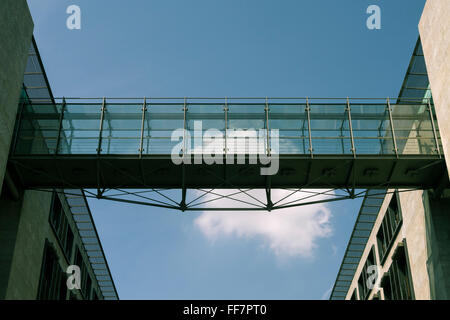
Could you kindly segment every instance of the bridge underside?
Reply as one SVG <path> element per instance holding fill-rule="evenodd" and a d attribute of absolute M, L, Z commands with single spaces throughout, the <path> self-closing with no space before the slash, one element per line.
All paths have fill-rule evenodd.
<path fill-rule="evenodd" d="M 359 157 L 355 159 L 350 157 L 320 156 L 310 159 L 303 156 L 280 156 L 279 172 L 271 176 L 264 176 L 260 174 L 261 165 L 240 164 L 228 165 L 174 165 L 167 156 L 145 156 L 141 158 L 134 156 L 109 157 L 65 156 L 47 156 L 15 157 L 10 160 L 10 166 L 24 187 L 39 190 L 46 190 L 55 188 L 68 189 L 85 189 L 87 197 L 154 206 L 184 211 L 214 210 L 218 211 L 251 210 L 267 211 L 319 203 L 363 197 L 365 192 L 360 189 L 372 189 L 381 190 L 393 187 L 408 190 L 435 188 L 442 184 L 442 177 L 446 177 L 445 161 L 437 157 L 429 157 L 411 156 L 399 158 L 385 157 Z"/>
<path fill-rule="evenodd" d="M 140 158 L 136 156 L 71 156 L 56 155 L 52 156 L 12 157 L 11 163 L 23 186 L 27 187 L 84 188 L 217 188 L 225 189 L 246 188 L 335 188 L 335 187 L 353 189 L 389 187 L 404 188 L 431 188 L 437 186 L 446 169 L 444 159 L 434 156 L 403 156 L 399 158 L 384 156 L 360 156 L 355 159 L 351 157 L 321 155 L 311 159 L 302 155 L 280 155 L 278 174 L 269 176 L 260 174 L 261 165 L 244 164 L 222 165 L 195 164 L 175 165 L 168 156 L 151 155 Z"/>

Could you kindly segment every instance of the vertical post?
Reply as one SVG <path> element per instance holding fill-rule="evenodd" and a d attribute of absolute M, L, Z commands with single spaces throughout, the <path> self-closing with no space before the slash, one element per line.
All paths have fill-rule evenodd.
<path fill-rule="evenodd" d="M 434 115 L 433 115 L 431 103 L 430 98 L 428 100 L 428 109 L 433 132 L 434 137 L 436 146 L 436 150 L 440 158 L 441 158 L 441 155 L 437 133 L 434 121 Z"/>
<path fill-rule="evenodd" d="M 305 108 L 307 115 L 308 125 L 309 143 L 309 149 L 311 157 L 312 159 L 313 157 L 313 149 L 312 144 L 311 127 L 310 110 L 309 100 L 307 96 L 306 101 L 306 110 Z"/>
<path fill-rule="evenodd" d="M 398 151 L 396 139 L 395 135 L 394 122 L 393 124 L 392 111 L 390 101 L 389 97 L 388 99 L 387 97 L 387 105 L 390 122 L 392 136 L 393 140 L 394 150 L 396 156 L 398 159 Z"/>
<path fill-rule="evenodd" d="M 225 129 L 224 146 L 224 159 L 226 162 L 227 152 L 227 139 L 228 115 L 228 99 L 229 98 L 225 97 L 224 115 L 225 125 Z"/>
<path fill-rule="evenodd" d="M 23 110 L 25 107 L 25 101 L 22 101 L 22 102 L 20 105 L 18 113 L 18 122 L 15 130 L 13 146 L 14 153 L 16 153 L 17 146 L 18 142 L 18 137 L 19 135 L 22 122 L 22 118 Z"/>
<path fill-rule="evenodd" d="M 266 97 L 265 102 L 265 107 L 266 133 L 266 138 L 267 148 L 266 153 L 267 151 L 267 156 L 269 156 L 271 155 L 270 142 L 269 121 L 269 115 L 268 117 L 269 112 L 269 108 L 268 97 Z"/>
<path fill-rule="evenodd" d="M 185 166 L 187 157 L 188 156 L 186 148 L 187 148 L 186 143 L 187 118 L 187 99 L 185 96 L 184 101 L 184 105 L 183 109 L 184 117 L 184 123 L 183 144 L 183 152 L 182 173 L 181 189 L 182 197 L 180 204 L 180 207 L 183 213 L 186 209 L 186 192 L 187 194 L 186 185 L 186 170 Z"/>
<path fill-rule="evenodd" d="M 61 112 L 59 120 L 59 124 L 57 140 L 56 145 L 55 151 L 55 155 L 58 154 L 60 142 L 61 141 L 62 125 L 64 113 L 66 102 L 64 96 L 63 98 L 61 108 Z"/>
<path fill-rule="evenodd" d="M 106 106 L 106 98 L 104 97 L 103 99 L 101 111 L 100 125 L 99 138 L 97 152 L 98 155 L 100 155 L 101 151 L 102 139 L 103 123 L 105 110 Z"/>
<path fill-rule="evenodd" d="M 104 96 L 102 103 L 101 111 L 100 124 L 99 138 L 97 152 L 97 162 L 96 160 L 97 168 L 97 174 L 96 172 L 97 178 L 97 198 L 101 198 L 101 197 L 103 193 L 101 190 L 101 171 L 100 156 L 102 149 L 101 150 L 102 142 L 102 137 L 103 125 L 104 115 L 106 107 L 106 99 Z"/>
<path fill-rule="evenodd" d="M 347 96 L 347 108 L 346 108 L 348 116 L 349 126 L 350 133 L 351 139 L 351 150 L 353 154 L 353 157 L 356 158 L 356 151 L 354 142 L 354 138 L 352 126 L 351 112 L 350 101 L 349 103 L 349 99 Z"/>
<path fill-rule="evenodd" d="M 143 148 L 143 140 L 145 121 L 145 114 L 147 109 L 146 106 L 146 97 L 144 97 L 144 100 L 142 110 L 142 115 L 141 128 L 140 143 L 139 154 L 139 158 L 142 158 Z"/>
<path fill-rule="evenodd" d="M 184 118 L 183 122 L 184 127 L 183 140 L 183 158 L 185 161 L 185 158 L 187 154 L 186 138 L 187 124 L 187 99 L 185 96 L 184 100 L 184 104 L 183 108 Z M 184 161 L 182 162 L 184 163 Z"/>

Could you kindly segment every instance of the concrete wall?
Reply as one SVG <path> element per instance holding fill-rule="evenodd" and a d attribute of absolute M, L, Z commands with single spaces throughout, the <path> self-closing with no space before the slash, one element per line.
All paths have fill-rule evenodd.
<path fill-rule="evenodd" d="M 448 169 L 450 166 L 450 70 L 450 0 L 427 0 L 419 25 L 419 30 L 421 38 L 425 60 L 429 78 L 442 140 L 445 157 Z"/>
<path fill-rule="evenodd" d="M 450 168 L 450 0 L 427 0 L 419 25 L 419 29 L 427 68 L 439 126 L 447 168 Z M 444 198 L 436 199 L 430 191 L 429 206 L 427 214 L 428 260 L 428 272 L 431 282 L 431 296 L 435 299 L 450 299 L 450 201 Z"/>
<path fill-rule="evenodd" d="M 430 283 L 427 271 L 427 261 L 428 257 L 425 216 L 425 212 L 422 199 L 423 191 L 400 192 L 399 196 L 403 219 L 403 225 L 397 242 L 401 241 L 400 237 L 406 239 L 408 250 L 409 261 L 412 281 L 416 300 L 426 300 L 430 299 Z"/>
<path fill-rule="evenodd" d="M 27 60 L 27 54 L 31 44 L 33 28 L 34 26 L 27 4 L 26 0 L 1 0 L 0 3 L 0 66 L 0 192 L 1 192 L 10 145 L 13 132 L 21 87 Z"/>
<path fill-rule="evenodd" d="M 0 299 L 4 299 L 6 295 L 14 252 L 20 216 L 20 212 L 22 205 L 22 201 L 11 201 L 6 192 L 5 189 L 0 198 Z"/>
<path fill-rule="evenodd" d="M 27 60 L 27 55 L 31 44 L 33 28 L 33 24 L 26 0 L 0 0 L 0 7 L 0 101 L 0 195 L 3 188 L 3 184 L 11 140 L 13 133 L 22 82 Z M 20 216 L 21 201 L 9 201 L 6 194 L 2 194 L 0 201 L 0 299 L 5 297 L 10 274 Z"/>
<path fill-rule="evenodd" d="M 11 264 L 11 270 L 9 278 L 9 283 L 5 297 L 5 299 L 27 299 L 31 300 L 36 299 L 37 295 L 44 249 L 45 239 L 49 238 L 50 242 L 55 243 L 55 248 L 59 248 L 48 221 L 51 201 L 51 192 L 26 191 L 23 196 L 21 211 L 13 258 Z"/>
<path fill-rule="evenodd" d="M 74 249 L 71 257 L 66 257 L 49 221 L 50 210 L 52 198 L 52 193 L 43 191 L 33 191 L 29 190 L 25 191 L 20 201 L 12 201 L 7 199 L 0 203 L 0 208 L 9 214 L 20 214 L 17 231 L 14 235 L 13 243 L 12 258 L 10 262 L 10 269 L 7 281 L 1 280 L 7 284 L 4 294 L 0 299 L 15 300 L 33 300 L 37 298 L 45 243 L 46 239 L 53 245 L 59 258 L 58 261 L 62 269 L 65 271 L 74 259 Z M 75 223 L 72 219 L 68 204 L 64 201 L 64 197 L 60 196 L 65 214 L 72 229 L 76 230 Z M 100 292 L 92 268 L 88 272 L 92 280 L 92 286 L 98 292 Z M 73 249 L 76 246 L 82 249 L 83 247 L 80 237 L 74 233 L 74 238 Z M 90 262 L 86 253 L 83 249 L 81 253 L 85 262 Z M 80 291 L 74 289 L 73 293 L 80 299 L 82 298 Z M 12 206 L 14 211 L 10 210 Z"/>

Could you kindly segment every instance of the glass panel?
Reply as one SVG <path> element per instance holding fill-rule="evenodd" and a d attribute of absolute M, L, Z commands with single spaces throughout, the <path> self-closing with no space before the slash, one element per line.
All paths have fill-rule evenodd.
<path fill-rule="evenodd" d="M 15 152 L 18 154 L 52 154 L 55 152 L 59 127 L 61 107 L 60 105 L 46 104 L 37 104 L 31 105 L 27 104 L 23 106 L 21 123 L 18 131 L 17 142 Z"/>
<path fill-rule="evenodd" d="M 279 150 L 280 154 L 309 154 L 309 140 L 308 125 L 306 109 L 306 104 L 302 104 L 298 105 L 270 105 L 269 118 L 269 129 L 279 129 Z"/>
<path fill-rule="evenodd" d="M 267 135 L 266 130 L 259 130 L 262 129 L 266 129 L 266 123 L 265 104 L 234 104 L 229 105 L 228 116 L 227 143 L 227 152 L 231 154 L 257 154 L 260 152 L 266 152 L 267 148 Z M 259 147 L 257 142 L 258 138 L 261 143 Z"/>
<path fill-rule="evenodd" d="M 101 153 L 106 154 L 139 154 L 140 140 L 142 121 L 142 110 L 143 104 L 133 105 L 111 104 L 107 104 L 105 110 L 104 115 L 102 135 Z"/>
<path fill-rule="evenodd" d="M 97 152 L 100 126 L 101 108 L 101 104 L 66 104 L 63 120 L 63 130 L 61 138 L 62 142 L 60 146 L 60 153 L 65 154 L 96 154 Z"/>
<path fill-rule="evenodd" d="M 394 105 L 392 108 L 392 115 L 399 154 L 433 154 L 437 153 L 430 117 L 427 105 Z"/>
<path fill-rule="evenodd" d="M 182 140 L 171 141 L 172 132 L 177 129 L 184 129 L 184 119 L 183 104 L 174 103 L 176 104 L 147 104 L 147 110 L 145 116 L 144 130 L 143 149 L 143 154 L 170 154 L 174 146 L 175 146 Z"/>
<path fill-rule="evenodd" d="M 429 84 L 428 77 L 429 76 L 423 75 L 409 75 L 408 77 L 407 75 L 406 87 L 409 88 L 416 88 L 427 89 Z"/>
<path fill-rule="evenodd" d="M 351 109 L 352 125 L 356 154 L 394 154 L 393 149 L 392 136 L 388 130 L 389 128 L 389 116 L 386 105 L 382 104 L 383 105 L 351 105 Z"/>
<path fill-rule="evenodd" d="M 351 148 L 350 133 L 348 122 L 348 115 L 346 110 L 347 104 L 331 104 L 327 105 L 321 104 L 311 104 L 311 132 L 313 152 L 315 154 L 352 154 Z"/>
<path fill-rule="evenodd" d="M 224 153 L 225 120 L 224 105 L 217 104 L 219 105 L 188 105 L 187 120 L 187 129 L 189 130 L 191 141 L 190 140 L 191 153 L 199 153 L 222 154 Z M 205 133 L 209 137 L 207 140 L 203 140 Z"/>
<path fill-rule="evenodd" d="M 413 73 L 427 73 L 427 71 L 424 58 L 423 56 L 416 56 L 413 58 L 413 62 L 412 67 L 410 72 Z"/>

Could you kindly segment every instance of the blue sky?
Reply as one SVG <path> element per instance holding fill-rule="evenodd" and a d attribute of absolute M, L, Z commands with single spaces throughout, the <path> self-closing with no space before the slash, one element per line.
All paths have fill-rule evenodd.
<path fill-rule="evenodd" d="M 35 25 L 35 35 L 54 95 L 58 97 L 228 96 L 395 97 L 398 93 L 418 36 L 418 24 L 425 0 L 340 0 L 225 0 L 126 0 L 28 0 Z M 360 205 L 358 200 L 294 209 L 288 212 L 272 213 L 276 218 L 253 216 L 247 214 L 227 216 L 222 213 L 182 213 L 148 207 L 93 200 L 89 204 L 121 299 L 320 299 L 327 296 L 333 284 Z M 66 8 L 73 4 L 80 6 L 82 14 L 82 30 L 67 30 L 66 25 Z M 366 26 L 366 8 L 374 3 L 381 7 L 381 30 L 368 30 Z M 271 229 L 259 220 L 279 226 L 277 230 Z"/>

